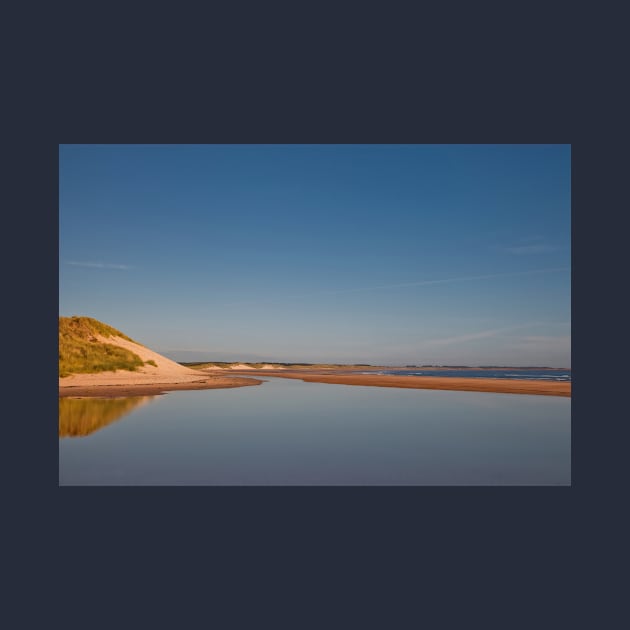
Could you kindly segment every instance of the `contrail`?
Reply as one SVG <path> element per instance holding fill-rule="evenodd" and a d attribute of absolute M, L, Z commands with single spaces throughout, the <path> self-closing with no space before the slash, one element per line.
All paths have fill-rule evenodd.
<path fill-rule="evenodd" d="M 555 268 L 550 268 L 517 272 L 512 272 L 472 276 L 465 276 L 453 278 L 420 281 L 403 283 L 379 285 L 367 287 L 352 288 L 328 291 L 322 291 L 306 294 L 294 294 L 288 297 L 292 298 L 311 297 L 315 297 L 323 295 L 333 295 L 395 288 L 423 286 L 470 281 L 539 274 L 565 271 L 569 271 L 571 267 L 557 267 Z M 233 306 L 255 304 L 260 303 L 260 300 L 255 302 L 241 302 L 224 304 L 226 306 Z M 278 303 L 277 299 L 266 303 Z"/>
<path fill-rule="evenodd" d="M 122 269 L 126 270 L 131 268 L 130 266 L 121 264 L 106 263 L 94 262 L 87 262 L 69 261 L 65 263 L 73 266 L 87 267 L 105 269 Z"/>
<path fill-rule="evenodd" d="M 468 276 L 453 278 L 434 280 L 429 280 L 405 283 L 381 285 L 371 287 L 367 287 L 321 292 L 317 294 L 325 293 L 330 294 L 375 290 L 411 286 L 419 286 L 448 283 L 475 280 L 490 279 L 504 277 L 509 277 L 542 273 L 548 273 L 560 271 L 566 271 L 570 269 L 569 267 L 561 267 L 557 268 L 552 268 L 519 272 L 511 272 L 499 274 L 493 274 L 474 276 Z"/>
<path fill-rule="evenodd" d="M 570 322 L 548 322 L 534 321 L 531 322 L 505 327 L 498 328 L 456 336 L 427 340 L 424 345 L 447 345 L 469 341 L 484 338 L 493 337 L 504 332 L 510 332 L 518 330 L 543 326 L 567 325 Z"/>

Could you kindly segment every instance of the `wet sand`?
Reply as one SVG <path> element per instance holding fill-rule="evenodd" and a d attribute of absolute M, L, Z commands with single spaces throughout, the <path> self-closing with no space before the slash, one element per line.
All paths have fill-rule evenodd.
<path fill-rule="evenodd" d="M 169 391 L 182 390 L 220 389 L 256 385 L 260 385 L 264 381 L 254 378 L 212 376 L 196 381 L 173 383 L 154 383 L 105 385 L 83 385 L 59 387 L 59 397 L 87 397 L 110 398 L 153 395 L 159 395 Z"/>
<path fill-rule="evenodd" d="M 265 376 L 299 379 L 308 382 L 348 385 L 422 389 L 502 393 L 561 396 L 571 397 L 571 383 L 564 381 L 543 381 L 519 379 L 507 379 L 452 377 L 377 375 L 373 374 L 344 374 L 321 370 L 315 373 L 309 373 L 305 370 L 280 370 L 276 371 L 266 370 Z"/>

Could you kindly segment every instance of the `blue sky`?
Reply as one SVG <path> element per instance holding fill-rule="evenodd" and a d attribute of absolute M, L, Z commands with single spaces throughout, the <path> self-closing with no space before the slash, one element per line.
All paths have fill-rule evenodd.
<path fill-rule="evenodd" d="M 526 365 L 570 367 L 570 145 L 60 145 L 60 315 L 88 315 L 112 325 L 145 345 L 179 360 L 251 360 L 406 364 Z"/>

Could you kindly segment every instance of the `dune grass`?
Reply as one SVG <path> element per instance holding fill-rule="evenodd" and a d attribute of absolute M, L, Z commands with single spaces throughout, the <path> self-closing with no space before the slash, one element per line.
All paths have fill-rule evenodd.
<path fill-rule="evenodd" d="M 71 374 L 84 373 L 96 373 L 106 371 L 124 370 L 133 371 L 144 365 L 144 361 L 136 354 L 124 348 L 98 340 L 97 335 L 107 338 L 112 337 L 120 337 L 129 341 L 136 342 L 119 331 L 97 320 L 87 317 L 75 317 L 59 317 L 59 376 L 63 378 Z"/>

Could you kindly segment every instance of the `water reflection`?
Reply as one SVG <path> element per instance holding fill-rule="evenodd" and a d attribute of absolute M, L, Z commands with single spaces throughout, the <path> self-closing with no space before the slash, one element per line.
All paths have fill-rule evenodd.
<path fill-rule="evenodd" d="M 150 402 L 156 396 L 140 396 L 125 398 L 59 398 L 59 437 L 83 437 L 89 435 L 110 424 L 115 422 L 135 409 Z"/>
<path fill-rule="evenodd" d="M 94 415 L 94 406 L 119 405 L 110 422 L 130 411 L 130 417 L 84 439 L 59 439 L 59 485 L 267 485 L 571 485 L 571 399 L 565 397 L 420 390 L 319 384 L 264 376 L 266 382 L 258 387 L 170 392 L 143 408 L 123 406 L 140 404 L 143 399 L 65 401 L 66 406 L 88 405 L 87 419 Z M 74 434 L 87 434 L 92 426 L 86 421 L 87 428 Z"/>

